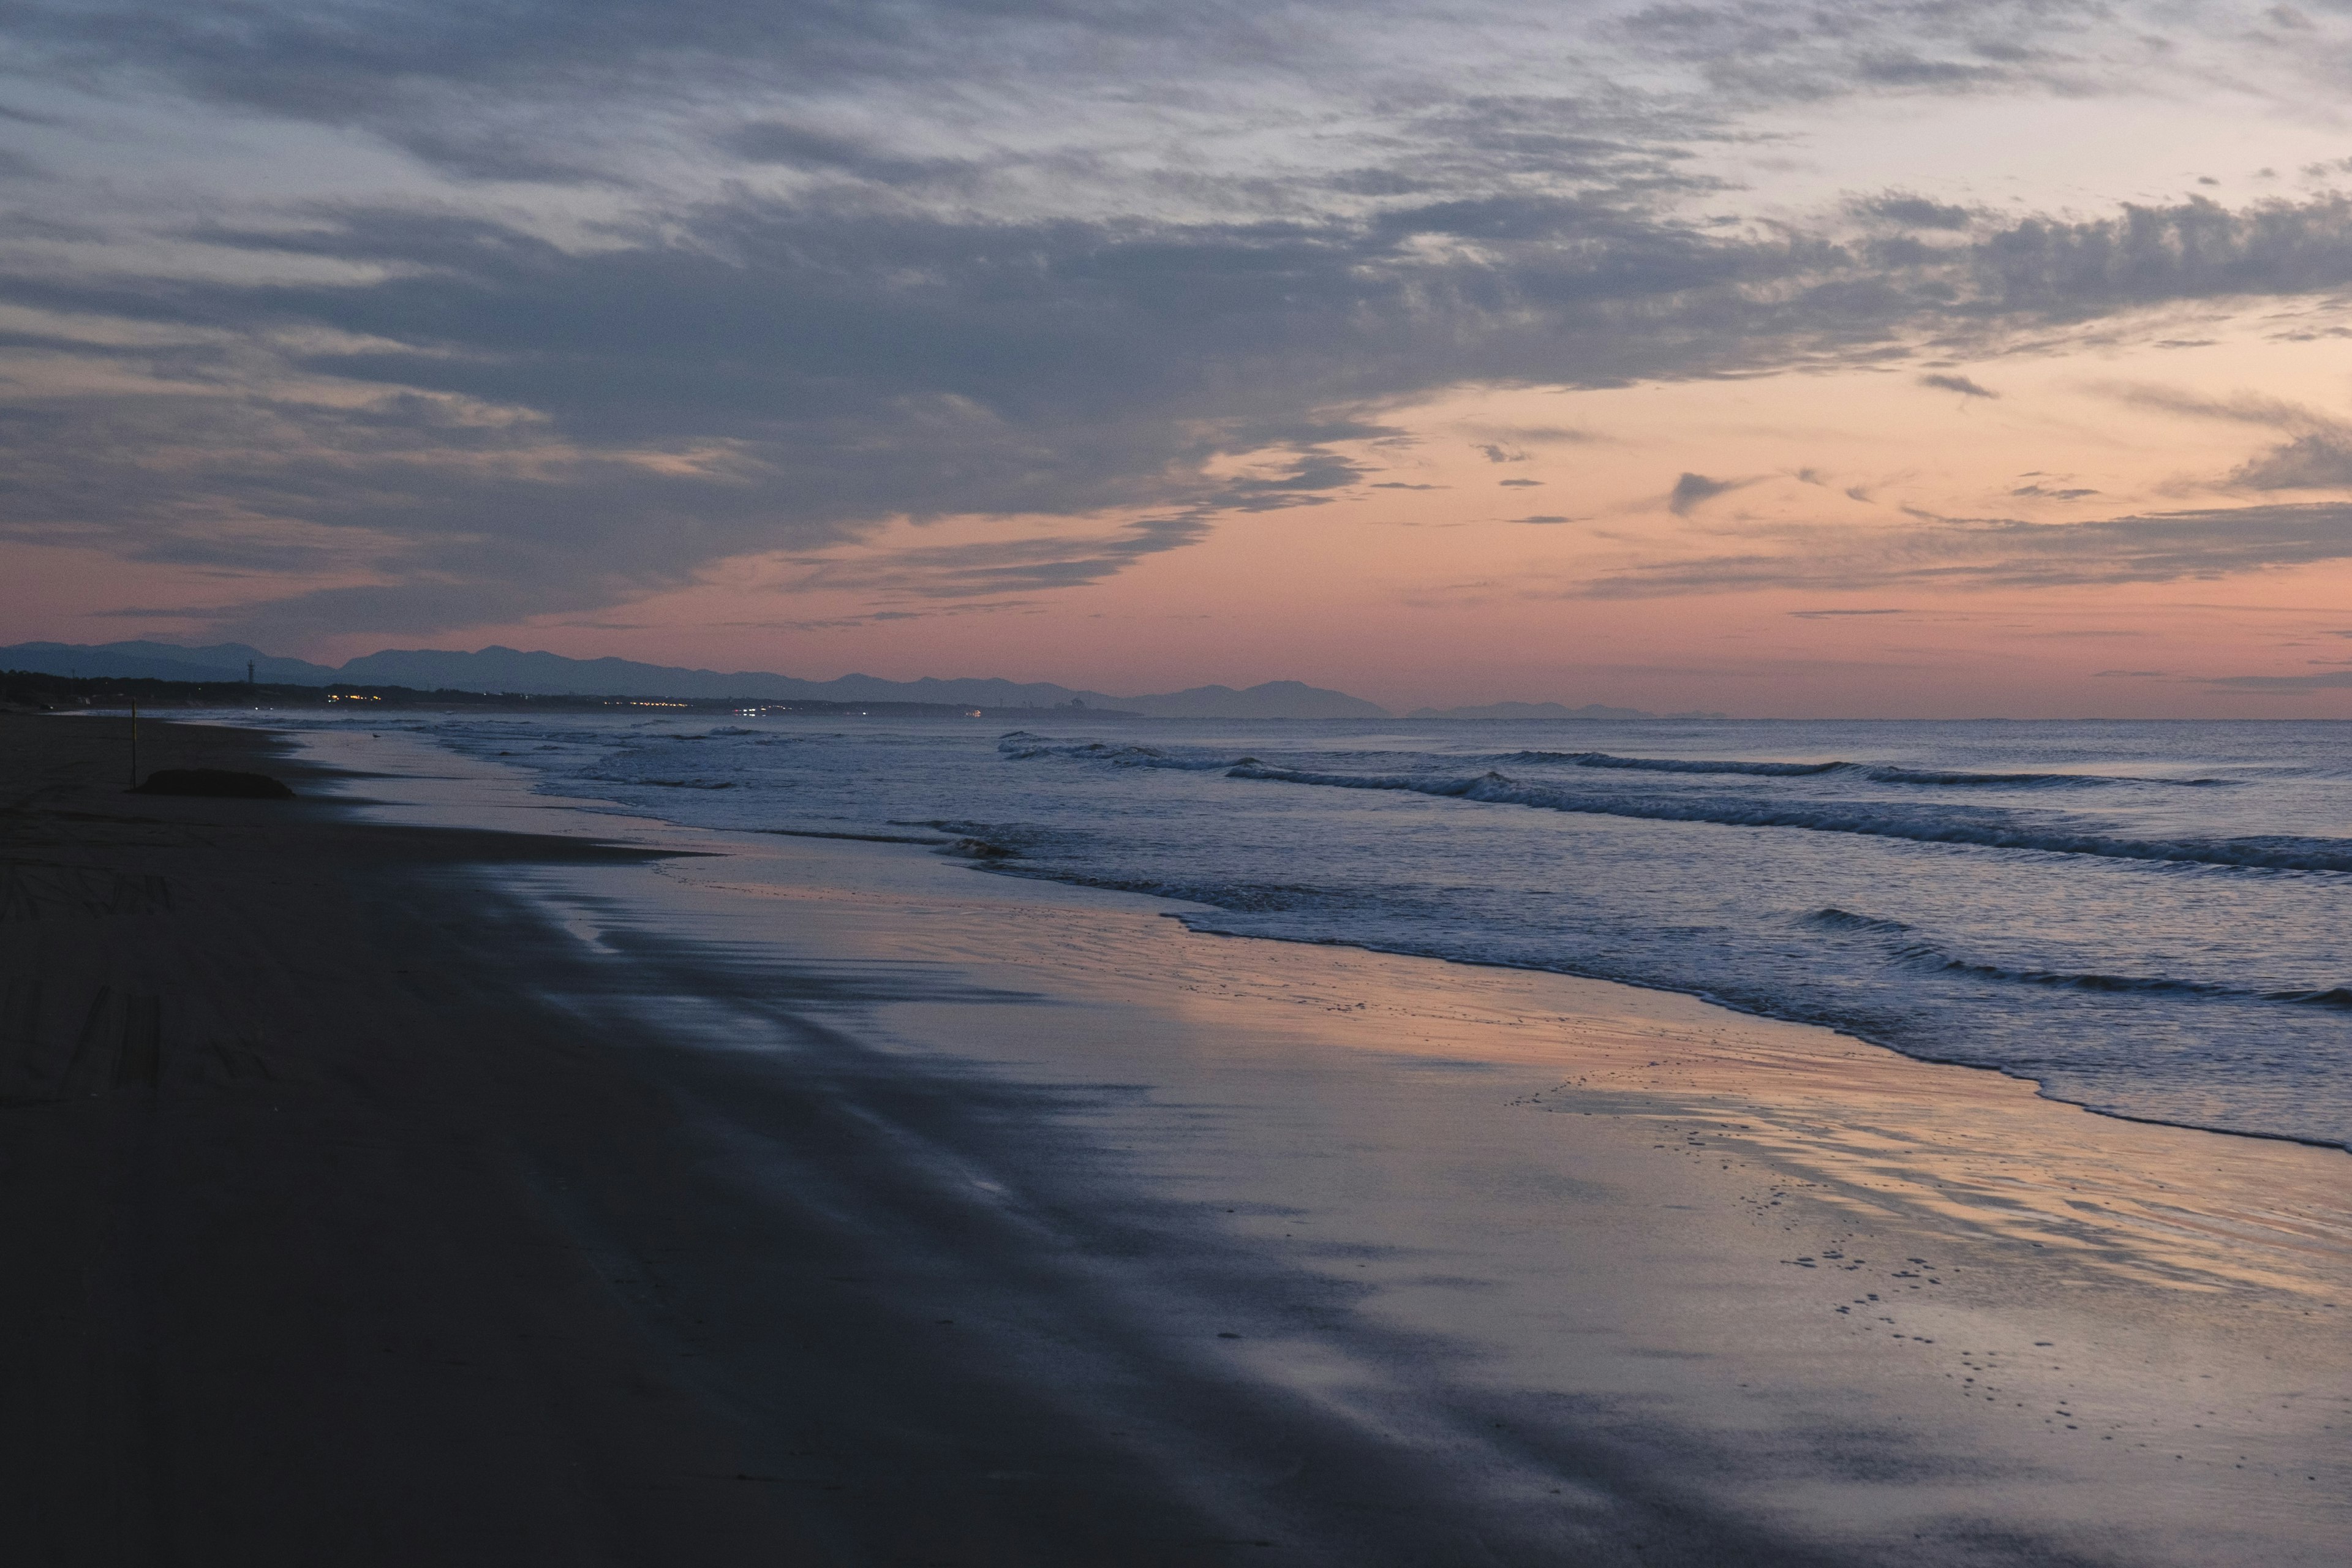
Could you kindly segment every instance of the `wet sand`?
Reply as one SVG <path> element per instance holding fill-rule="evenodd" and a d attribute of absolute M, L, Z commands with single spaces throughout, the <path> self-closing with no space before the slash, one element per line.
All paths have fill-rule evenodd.
<path fill-rule="evenodd" d="M 2092 1118 L 1991 1074 L 1918 1064 L 1822 1031 L 1740 1017 L 1688 999 L 1551 976 L 1186 933 L 1158 902 L 996 878 L 906 847 L 691 833 L 550 806 L 500 772 L 358 734 L 310 751 L 362 779 L 271 771 L 377 806 L 123 797 L 108 721 L 1 720 L 0 910 L 0 1210 L 19 1247 L 5 1299 L 7 1508 L 43 1563 L 2333 1563 L 2352 1528 L 2352 1204 L 2345 1154 Z M 150 727 L 152 766 L 239 765 L 261 738 Z"/>

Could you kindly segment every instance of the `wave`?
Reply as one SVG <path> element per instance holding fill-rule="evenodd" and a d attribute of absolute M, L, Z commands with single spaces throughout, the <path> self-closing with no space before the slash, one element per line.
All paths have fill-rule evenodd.
<path fill-rule="evenodd" d="M 654 777 L 604 769 L 582 769 L 572 776 L 583 782 L 634 787 L 653 787 L 712 791 L 727 790 L 748 785 L 750 781 L 738 779 L 719 780 Z"/>
<path fill-rule="evenodd" d="M 1806 922 L 1833 930 L 1866 930 L 1894 932 L 1908 931 L 1914 928 L 1903 921 L 1857 914 L 1834 906 L 1828 906 L 1801 917 Z"/>
<path fill-rule="evenodd" d="M 2264 991 L 2217 982 L 2197 981 L 2168 976 L 2141 976 L 2019 967 L 1957 958 L 1930 944 L 1920 942 L 1896 950 L 1896 959 L 1936 971 L 2006 982 L 2096 993 L 2190 996 L 2352 1008 L 2352 987 L 2273 991 Z"/>
<path fill-rule="evenodd" d="M 1248 756 L 1190 757 L 1174 754 L 1151 746 L 1138 743 L 1085 742 L 1059 742 L 1017 731 L 1000 738 L 997 751 L 1008 760 L 1024 761 L 1045 757 L 1065 757 L 1120 766 L 1164 768 L 1181 771 L 1210 772 L 1258 763 L 1258 759 Z"/>
<path fill-rule="evenodd" d="M 2307 1005 L 2315 1005 L 2340 1008 L 2352 1008 L 2352 986 L 2340 985 L 2325 989 L 2264 993 L 2266 1000 Z"/>
<path fill-rule="evenodd" d="M 1613 796 L 1527 784 L 1492 770 L 1474 778 L 1332 774 L 1249 764 L 1230 768 L 1228 777 L 1329 787 L 1403 792 L 1587 815 L 1759 827 L 1784 827 L 1935 844 L 1950 844 L 2154 862 L 2323 872 L 2352 872 L 2352 840 L 2273 836 L 2216 840 L 2139 840 L 2022 825 L 1978 808 L 1972 816 L 1956 816 L 1958 807 L 1874 808 L 1864 803 L 1783 803 L 1718 796 Z"/>
<path fill-rule="evenodd" d="M 1993 786 L 2024 788 L 2100 788 L 2123 784 L 2149 784 L 2166 787 L 2235 787 L 2241 781 L 2210 777 L 2174 779 L 2141 776 L 2048 773 L 1987 773 L 1955 770 L 1925 770 L 1883 765 L 1862 768 L 1863 775 L 1873 782 L 1949 787 Z"/>
<path fill-rule="evenodd" d="M 1628 757 L 1596 752 L 1570 752 L 1524 751 L 1496 757 L 1496 762 L 1528 763 L 1564 763 L 1581 767 L 1683 773 L 1763 776 L 1810 776 L 1857 769 L 1857 763 L 1835 761 L 1824 763 L 1748 762 Z"/>
<path fill-rule="evenodd" d="M 1954 770 L 1921 770 L 1887 765 L 1861 768 L 1862 775 L 1873 782 L 1942 787 L 2095 788 L 2127 783 L 2143 783 L 2150 781 L 2098 775 L 2036 773 L 1993 773 Z"/>
<path fill-rule="evenodd" d="M 2153 784 L 2198 787 L 2227 784 L 2235 781 L 2208 778 L 2168 780 L 2112 775 L 2053 773 L 1992 773 L 1960 770 L 1932 770 L 1843 761 L 1814 763 L 1730 761 L 1633 757 L 1593 752 L 1573 752 L 1523 751 L 1490 759 L 1498 763 L 1554 763 L 1592 768 L 1693 774 L 1773 777 L 1855 776 L 1877 783 L 1943 787 L 2095 788 L 2122 784 Z"/>
<path fill-rule="evenodd" d="M 2130 783 L 2200 786 L 2228 784 L 2235 781 L 2207 778 L 2179 780 L 2058 773 L 2007 773 L 1918 769 L 1839 760 L 1814 763 L 1632 757 L 1604 752 L 1526 750 L 1486 759 L 1496 763 L 1570 765 L 1583 768 L 1682 774 L 1770 778 L 1846 776 L 1875 783 L 1935 787 L 1986 787 L 2046 789 L 2100 788 Z M 1010 761 L 1058 757 L 1118 765 L 1205 771 L 1265 764 L 1254 756 L 1219 758 L 1182 755 L 1138 742 L 1061 742 L 1022 731 L 1001 736 L 997 750 Z"/>
<path fill-rule="evenodd" d="M 1938 972 L 2040 986 L 2115 994 L 2162 994 L 2269 999 L 2263 994 L 2219 983 L 2156 976 L 2115 975 L 2100 973 L 2028 969 L 1952 957 L 1929 944 L 1919 943 L 1898 950 L 1897 958 Z"/>

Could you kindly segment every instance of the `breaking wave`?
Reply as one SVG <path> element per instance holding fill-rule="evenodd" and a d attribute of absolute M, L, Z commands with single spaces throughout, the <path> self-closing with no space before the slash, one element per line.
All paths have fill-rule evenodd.
<path fill-rule="evenodd" d="M 1777 777 L 1853 776 L 1876 783 L 1942 787 L 2095 788 L 2130 784 L 2174 784 L 2195 787 L 2227 784 L 2234 781 L 2209 778 L 2169 780 L 2111 775 L 2037 772 L 2013 773 L 1921 769 L 1841 761 L 1814 763 L 1729 761 L 1634 757 L 1595 752 L 1572 752 L 1524 751 L 1490 759 L 1499 763 L 1565 764 L 1578 767 L 1686 774 Z"/>
<path fill-rule="evenodd" d="M 1559 763 L 1591 768 L 1705 774 L 1727 774 L 1777 777 L 1809 776 L 1853 770 L 1859 765 L 1845 762 L 1810 763 L 1721 761 L 1629 757 L 1597 752 L 1566 752 L 1540 751 L 1522 751 L 1494 758 L 1496 762 L 1526 763 Z"/>
<path fill-rule="evenodd" d="M 1949 844 L 2143 861 L 2321 872 L 2352 871 L 2352 840 L 2273 836 L 2214 840 L 2139 840 L 2019 823 L 2000 813 L 1980 810 L 1961 816 L 1954 807 L 1906 810 L 1852 803 L 1796 803 L 1727 797 L 1607 795 L 1522 783 L 1494 770 L 1468 778 L 1321 773 L 1247 763 L 1232 766 L 1228 777 L 1357 790 L 1397 791 L 1588 815 L 1759 827 L 1783 827 L 1937 844 Z"/>
<path fill-rule="evenodd" d="M 1906 922 L 1859 914 L 1830 905 L 1802 917 L 1808 923 L 1832 930 L 1861 931 L 1864 930 L 1892 932 L 1907 931 L 1914 929 Z"/>
<path fill-rule="evenodd" d="M 1258 763 L 1255 757 L 1213 756 L 1204 757 L 1183 756 L 1141 743 L 1062 742 L 1018 731 L 1000 738 L 997 750 L 1008 760 L 1024 761 L 1047 757 L 1060 757 L 1131 767 L 1150 767 L 1194 772 L 1214 772 Z"/>
<path fill-rule="evenodd" d="M 2096 993 L 2205 997 L 2352 1008 L 2352 987 L 2302 990 L 2260 990 L 2220 983 L 2159 975 L 2126 975 L 2013 966 L 1954 957 L 1931 943 L 1915 942 L 1895 950 L 1896 960 L 1938 972 L 2003 982 Z"/>

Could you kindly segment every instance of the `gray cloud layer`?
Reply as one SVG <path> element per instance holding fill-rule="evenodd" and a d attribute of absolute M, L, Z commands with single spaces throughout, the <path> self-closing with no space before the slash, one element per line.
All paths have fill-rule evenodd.
<path fill-rule="evenodd" d="M 1405 5 L 762 5 L 747 0 L 522 0 L 518 5 L 33 4 L 0 13 L 0 31 L 45 78 L 129 101 L 184 101 L 380 138 L 452 183 L 402 196 L 288 205 L 231 190 L 208 222 L 89 213 L 104 267 L 21 246 L 0 255 L 0 299 L 41 325 L 0 343 L 19 387 L 0 416 L 10 535 L 205 566 L 223 574 L 222 630 L 249 637 L 429 629 L 621 603 L 746 551 L 819 552 L 900 514 L 1151 518 L 815 568 L 811 582 L 946 600 L 1086 582 L 1202 537 L 1213 516 L 1317 504 L 1370 476 L 1341 446 L 1391 437 L 1390 409 L 1462 383 L 1592 387 L 1982 345 L 2186 299 L 2321 292 L 2352 284 L 2352 205 L 2334 195 L 2236 209 L 2192 200 L 2090 217 L 2001 219 L 1895 192 L 1797 227 L 1714 225 L 1687 205 L 1715 188 L 1687 165 L 1735 108 L 1862 92 L 1978 92 L 2060 82 L 2080 91 L 2137 49 L 2091 4 L 1658 6 L 1584 18 L 1599 62 L 1565 89 L 1465 93 L 1436 58 L 1417 77 L 1376 47 L 1433 25 Z M 1280 130 L 1288 90 L 1360 134 L 1309 136 L 1273 161 L 1198 153 L 1223 125 Z M 2352 449 L 2311 428 L 2240 477 L 2252 489 L 2337 482 Z M 1948 525 L 1945 570 L 1996 581 L 1997 557 L 2062 571 L 2051 545 L 1960 546 L 2024 524 Z M 2310 557 L 2282 507 L 2244 514 L 2249 563 Z M 466 195 L 478 180 L 606 192 L 558 222 L 542 203 Z M 274 573 L 363 573 L 374 584 L 288 596 Z M 2161 568 L 2163 519 L 2115 522 Z M 1497 5 L 1465 14 L 1500 31 L 1549 18 Z M 1654 593 L 1687 568 L 1659 568 L 1608 590 Z"/>

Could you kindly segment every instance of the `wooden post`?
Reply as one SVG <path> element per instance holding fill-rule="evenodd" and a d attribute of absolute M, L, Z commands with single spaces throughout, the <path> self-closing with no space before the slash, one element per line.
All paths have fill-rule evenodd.
<path fill-rule="evenodd" d="M 131 787 L 136 789 L 139 784 L 138 750 L 138 708 L 134 698 L 131 705 Z"/>

